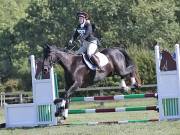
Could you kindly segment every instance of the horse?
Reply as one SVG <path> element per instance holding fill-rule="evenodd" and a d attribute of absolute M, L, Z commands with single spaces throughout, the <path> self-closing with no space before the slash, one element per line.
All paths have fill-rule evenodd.
<path fill-rule="evenodd" d="M 114 75 L 118 75 L 120 76 L 122 81 L 121 84 L 122 85 L 126 87 L 124 80 L 125 77 L 129 76 L 131 77 L 132 85 L 135 87 L 139 87 L 141 86 L 139 77 L 137 79 L 135 65 L 125 50 L 118 48 L 107 48 L 102 50 L 101 53 L 105 55 L 108 59 L 108 63 L 104 66 L 102 67 L 104 71 L 103 72 L 96 70 L 95 71 L 88 68 L 84 61 L 82 55 L 77 55 L 77 54 L 64 51 L 64 49 L 58 48 L 55 46 L 53 46 L 48 45 L 44 48 L 43 52 L 44 56 L 43 65 L 43 72 L 48 73 L 53 65 L 57 64 L 61 65 L 64 70 L 65 84 L 65 97 L 62 101 L 61 99 L 61 104 L 59 110 L 54 114 L 57 116 L 61 114 L 62 115 L 64 119 L 66 119 L 68 114 L 68 108 L 69 100 L 68 100 L 75 90 L 81 87 L 85 87 L 103 79 L 106 77 Z"/>
<path fill-rule="evenodd" d="M 167 51 L 166 50 L 162 50 L 160 54 L 161 54 L 160 69 L 162 71 L 169 71 L 176 70 L 176 62 L 173 58 L 171 54 Z"/>

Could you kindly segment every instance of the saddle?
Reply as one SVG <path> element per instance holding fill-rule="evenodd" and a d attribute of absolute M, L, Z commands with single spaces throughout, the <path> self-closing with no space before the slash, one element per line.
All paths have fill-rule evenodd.
<path fill-rule="evenodd" d="M 86 53 L 82 53 L 82 57 L 85 63 L 88 67 L 88 68 L 92 70 L 96 70 L 97 66 L 91 61 Z M 108 58 L 102 53 L 98 52 L 94 54 L 96 55 L 95 56 L 99 59 L 100 63 L 101 68 L 102 67 L 106 65 L 109 61 Z"/>

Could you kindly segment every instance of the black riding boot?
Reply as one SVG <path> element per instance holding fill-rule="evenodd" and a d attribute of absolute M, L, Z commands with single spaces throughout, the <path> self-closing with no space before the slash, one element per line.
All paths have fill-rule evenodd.
<path fill-rule="evenodd" d="M 92 55 L 90 59 L 98 68 L 98 70 L 103 71 L 105 70 L 101 68 L 103 67 L 100 67 L 99 61 L 97 57 L 94 55 Z"/>

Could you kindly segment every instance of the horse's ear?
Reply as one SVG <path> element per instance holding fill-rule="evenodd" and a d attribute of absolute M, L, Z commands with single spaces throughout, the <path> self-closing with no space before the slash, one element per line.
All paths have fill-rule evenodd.
<path fill-rule="evenodd" d="M 50 45 L 48 44 L 46 44 L 46 48 L 49 49 L 50 49 Z"/>
<path fill-rule="evenodd" d="M 47 57 L 50 52 L 50 45 L 47 44 L 43 46 L 43 52 L 45 59 Z"/>
<path fill-rule="evenodd" d="M 167 50 L 166 49 L 162 49 L 161 52 L 164 53 L 162 52 L 167 52 Z"/>
<path fill-rule="evenodd" d="M 43 50 L 50 50 L 50 46 L 51 45 L 47 44 L 43 46 Z"/>
<path fill-rule="evenodd" d="M 169 52 L 168 49 L 164 49 L 165 52 Z"/>

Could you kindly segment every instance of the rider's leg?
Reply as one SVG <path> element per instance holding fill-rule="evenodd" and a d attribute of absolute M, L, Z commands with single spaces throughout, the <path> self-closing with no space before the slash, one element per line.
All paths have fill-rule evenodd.
<path fill-rule="evenodd" d="M 95 54 L 95 53 L 97 50 L 98 46 L 97 45 L 97 41 L 95 39 L 94 41 L 88 42 L 87 50 L 87 54 L 89 57 L 90 59 L 91 55 Z"/>
<path fill-rule="evenodd" d="M 99 59 L 95 56 L 95 54 L 97 50 L 97 41 L 95 40 L 96 41 L 92 41 L 91 44 L 90 42 L 88 47 L 87 50 L 87 54 L 91 61 L 95 64 L 96 64 L 99 69 L 103 71 L 102 68 L 103 67 L 100 67 Z"/>
<path fill-rule="evenodd" d="M 76 54 L 81 54 L 86 52 L 87 50 L 87 46 L 88 46 L 86 42 L 83 42 L 80 48 L 78 48 L 80 49 L 76 51 Z"/>

